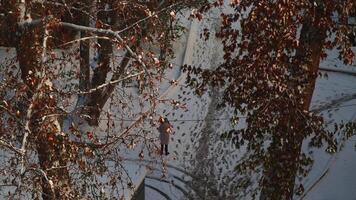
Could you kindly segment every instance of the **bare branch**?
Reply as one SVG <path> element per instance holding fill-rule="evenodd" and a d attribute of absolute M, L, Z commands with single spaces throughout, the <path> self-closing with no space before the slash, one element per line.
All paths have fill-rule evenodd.
<path fill-rule="evenodd" d="M 95 39 L 104 39 L 108 40 L 111 38 L 107 37 L 93 36 L 87 36 L 89 37 L 85 37 L 74 40 L 71 41 L 60 45 L 57 47 L 61 47 L 71 44 L 82 41 L 86 40 Z"/>
<path fill-rule="evenodd" d="M 161 13 L 172 8 L 181 4 L 182 4 L 182 2 L 178 2 L 180 3 L 173 4 L 162 9 L 158 12 L 157 13 L 153 13 L 150 15 L 146 17 L 141 19 L 142 20 L 139 20 L 131 25 L 119 31 L 116 32 L 119 34 L 128 30 L 145 21 L 160 14 Z"/>
<path fill-rule="evenodd" d="M 1 109 L 5 111 L 19 123 L 19 124 L 24 125 L 20 119 L 7 108 L 5 106 L 1 105 L 0 104 L 0 109 Z"/>
<path fill-rule="evenodd" d="M 126 44 L 125 43 L 124 39 L 121 37 L 119 33 L 112 30 L 106 29 L 95 28 L 83 26 L 65 22 L 59 22 L 58 25 L 61 26 L 72 29 L 80 31 L 85 31 L 94 33 L 99 34 L 110 36 L 115 38 L 120 42 L 124 44 L 125 48 L 133 58 L 135 58 L 140 64 L 144 70 L 147 75 L 150 76 L 146 65 L 138 55 Z"/>
<path fill-rule="evenodd" d="M 119 33 L 109 29 L 105 29 L 89 27 L 65 22 L 58 22 L 57 26 L 60 26 L 79 31 L 84 31 L 93 33 L 98 34 L 100 34 L 113 37 L 119 41 L 119 42 L 123 43 L 125 48 L 130 55 L 137 60 L 144 70 L 147 75 L 151 77 L 148 70 L 146 65 L 138 55 L 126 44 L 125 43 L 124 39 L 121 37 Z M 23 28 L 28 27 L 32 27 L 40 25 L 45 19 L 41 19 L 39 20 L 32 20 L 31 22 L 27 22 L 19 23 L 19 26 Z"/>
<path fill-rule="evenodd" d="M 11 150 L 20 155 L 23 155 L 23 152 L 19 149 L 13 146 L 5 141 L 1 139 L 0 140 L 0 145 L 5 147 Z"/>
<path fill-rule="evenodd" d="M 117 84 L 125 80 L 127 80 L 134 77 L 141 75 L 145 72 L 143 71 L 141 71 L 141 72 L 133 74 L 130 75 L 125 77 L 125 78 L 120 79 L 111 81 L 107 83 L 100 85 L 95 88 L 91 89 L 87 91 L 81 92 L 78 93 L 81 94 L 87 94 L 92 93 L 108 86 Z"/>
<path fill-rule="evenodd" d="M 27 111 L 26 118 L 25 131 L 22 142 L 21 150 L 22 154 L 21 159 L 21 173 L 24 173 L 25 168 L 24 157 L 26 152 L 26 148 L 27 138 L 30 133 L 31 133 L 30 126 L 30 119 L 32 114 L 33 106 L 33 98 L 32 101 Z M 36 96 L 35 94 L 34 96 Z"/>

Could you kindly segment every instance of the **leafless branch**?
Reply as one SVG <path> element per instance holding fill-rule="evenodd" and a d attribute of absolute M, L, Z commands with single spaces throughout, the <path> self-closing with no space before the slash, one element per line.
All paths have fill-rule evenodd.
<path fill-rule="evenodd" d="M 21 150 L 17 148 L 12 145 L 1 139 L 0 140 L 0 145 L 5 147 L 11 150 L 20 155 L 21 155 L 23 154 Z"/>
<path fill-rule="evenodd" d="M 19 123 L 19 124 L 24 125 L 20 119 L 7 108 L 5 106 L 1 105 L 0 104 L 0 109 L 1 109 L 5 111 Z"/>
<path fill-rule="evenodd" d="M 114 31 L 109 29 L 105 29 L 89 27 L 79 25 L 65 22 L 59 22 L 58 25 L 64 27 L 75 30 L 79 31 L 83 31 L 90 32 L 97 34 L 100 34 L 113 37 L 119 41 L 119 42 L 123 43 L 125 48 L 131 56 L 137 60 L 140 64 L 144 70 L 147 75 L 150 76 L 149 72 L 146 65 L 138 55 L 126 44 L 125 43 L 124 39 L 120 36 L 120 34 Z"/>
<path fill-rule="evenodd" d="M 74 40 L 71 41 L 60 45 L 57 47 L 61 47 L 71 44 L 82 41 L 86 40 L 95 39 L 105 39 L 109 40 L 111 38 L 107 37 L 93 36 L 88 36 L 90 37 L 85 37 Z"/>
<path fill-rule="evenodd" d="M 181 2 L 177 3 L 176 3 L 166 7 L 162 9 L 156 13 L 154 13 L 146 17 L 141 19 L 127 27 L 119 31 L 116 32 L 119 34 L 128 30 L 145 21 L 160 14 L 161 13 L 172 8 L 181 4 L 183 3 Z"/>
<path fill-rule="evenodd" d="M 96 91 L 101 89 L 110 85 L 114 85 L 119 83 L 125 80 L 132 79 L 130 78 L 136 77 L 144 73 L 144 71 L 140 71 L 142 72 L 137 72 L 139 73 L 132 74 L 121 79 L 115 80 L 109 82 L 98 86 L 98 87 L 91 89 L 87 91 L 81 92 L 78 93 L 80 94 L 87 94 L 92 93 Z"/>

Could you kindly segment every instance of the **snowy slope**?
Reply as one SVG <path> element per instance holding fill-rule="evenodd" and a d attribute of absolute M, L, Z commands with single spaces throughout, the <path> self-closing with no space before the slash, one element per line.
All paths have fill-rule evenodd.
<path fill-rule="evenodd" d="M 334 154 L 329 154 L 324 151 L 325 149 L 316 149 L 313 156 L 315 161 L 312 170 L 308 177 L 304 180 L 306 189 L 309 190 L 305 196 L 305 199 L 315 200 L 342 199 L 356 199 L 356 174 L 353 172 L 356 167 L 356 162 L 355 135 L 344 142 L 341 142 L 342 147 L 340 151 Z M 332 101 L 336 102 L 328 109 L 326 109 L 321 113 L 324 117 L 327 123 L 333 126 L 332 122 L 351 121 L 356 121 L 356 99 L 355 101 L 356 88 L 354 85 L 356 78 L 355 76 L 338 73 L 328 72 L 328 79 L 318 79 L 313 98 L 313 108 L 322 105 L 327 105 Z M 353 100 L 349 100 L 348 96 Z"/>
<path fill-rule="evenodd" d="M 184 94 L 180 93 L 171 95 L 172 99 L 182 96 L 188 107 L 189 113 L 182 115 L 179 111 L 174 117 L 171 111 L 168 116 L 174 118 L 178 116 L 188 119 L 206 119 L 206 122 L 196 121 L 180 123 L 173 122 L 173 126 L 180 126 L 180 129 L 176 129 L 170 146 L 176 154 L 176 161 L 168 157 L 168 162 L 185 170 L 190 173 L 197 173 L 201 170 L 206 170 L 206 176 L 212 177 L 218 186 L 223 177 L 233 171 L 234 163 L 242 157 L 245 151 L 243 149 L 237 150 L 232 147 L 221 142 L 218 134 L 232 127 L 227 119 L 229 115 L 229 110 L 219 111 L 215 109 L 216 102 L 220 95 L 218 91 L 213 91 L 199 99 L 191 95 L 191 91 L 186 89 Z M 356 137 L 354 136 L 345 142 L 341 142 L 343 148 L 335 154 L 325 153 L 325 148 L 315 149 L 312 155 L 315 161 L 310 174 L 302 180 L 307 193 L 294 199 L 324 200 L 331 199 L 342 199 L 349 200 L 356 199 L 356 174 L 352 172 L 356 167 L 356 152 L 355 145 Z M 333 122 L 350 121 L 356 121 L 356 97 L 356 85 L 355 66 L 349 66 L 345 65 L 337 59 L 337 50 L 330 50 L 326 59 L 321 62 L 321 68 L 341 72 L 319 71 L 323 74 L 327 72 L 328 77 L 318 77 L 313 97 L 311 109 L 318 110 L 332 129 Z M 204 41 L 198 38 L 195 42 L 192 62 L 200 66 L 215 67 L 221 60 L 221 52 L 218 41 L 212 40 Z M 178 185 L 189 192 L 190 185 L 174 177 L 183 174 L 173 169 L 168 167 L 168 175 L 161 180 L 172 182 L 169 184 L 150 179 L 146 180 L 146 184 L 161 190 L 172 199 L 186 199 L 185 192 L 174 186 Z M 160 193 L 151 188 L 146 187 L 146 199 L 165 199 Z M 216 23 L 210 21 L 197 24 L 200 30 L 206 27 L 216 29 Z M 309 152 L 307 139 L 303 147 L 303 151 Z M 193 178 L 186 174 L 184 176 L 188 181 Z M 248 195 L 240 197 L 242 199 L 249 199 Z M 210 19 L 218 18 L 213 13 Z M 227 150 L 230 154 L 221 154 Z M 223 119 L 214 121 L 208 119 Z M 158 176 L 157 171 L 154 175 Z"/>

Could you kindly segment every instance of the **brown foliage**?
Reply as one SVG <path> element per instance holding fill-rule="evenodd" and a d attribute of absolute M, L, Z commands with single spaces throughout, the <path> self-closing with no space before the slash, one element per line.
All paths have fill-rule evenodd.
<path fill-rule="evenodd" d="M 3 197 L 18 198 L 69 199 L 79 198 L 92 199 L 107 196 L 112 199 L 123 197 L 123 189 L 132 189 L 132 181 L 123 165 L 121 151 L 127 147 L 132 148 L 138 143 L 150 153 L 154 151 L 154 144 L 146 139 L 146 133 L 142 128 L 143 119 L 154 115 L 158 97 L 154 89 L 166 67 L 165 63 L 172 55 L 170 43 L 178 37 L 179 27 L 171 13 L 193 6 L 199 1 L 168 0 L 161 3 L 155 0 L 149 1 L 130 1 L 112 0 L 90 5 L 92 1 L 79 0 L 75 1 L 46 1 L 42 3 L 35 1 L 0 1 L 0 26 L 1 44 L 6 44 L 16 48 L 16 57 L 2 62 L 0 69 L 0 137 L 0 150 L 8 155 L 0 166 L 0 187 L 4 186 L 12 188 L 8 194 L 0 193 Z M 143 83 L 142 89 L 139 95 L 141 103 L 151 107 L 146 111 L 138 111 L 133 96 L 126 93 L 126 87 L 120 83 L 129 79 Z M 89 51 L 99 51 L 98 65 L 91 66 Z M 86 124 L 88 119 L 94 119 L 96 123 L 90 125 L 103 125 L 100 116 L 104 118 L 106 129 L 93 128 Z M 103 112 L 102 108 L 109 98 L 113 99 L 108 107 L 118 113 Z M 121 120 L 123 116 L 137 118 L 131 125 Z M 125 59 L 115 57 L 112 49 L 120 49 Z M 152 47 L 164 47 L 158 52 L 154 52 Z M 159 54 L 165 54 L 164 59 L 158 60 Z M 95 22 L 95 26 L 91 27 L 89 21 Z M 63 51 L 57 48 L 71 47 Z M 76 107 L 74 104 L 73 99 L 77 99 Z M 83 126 L 91 131 L 82 130 Z M 85 112 L 94 108 L 94 112 Z M 110 191 L 104 194 L 100 190 Z"/>
<path fill-rule="evenodd" d="M 262 188 L 260 199 L 292 199 L 295 177 L 298 172 L 302 175 L 306 174 L 306 167 L 310 165 L 311 161 L 307 156 L 301 153 L 301 144 L 306 137 L 313 136 L 311 144 L 320 147 L 325 140 L 329 145 L 335 146 L 335 142 L 324 128 L 323 119 L 308 110 L 313 92 L 319 64 L 327 48 L 340 48 L 340 59 L 349 64 L 354 58 L 354 54 L 347 36 L 350 30 L 347 20 L 355 6 L 354 1 L 304 0 L 300 1 L 286 1 L 282 0 L 272 1 L 258 1 L 242 0 L 240 1 L 231 1 L 230 6 L 235 10 L 230 14 L 221 13 L 221 29 L 215 36 L 221 39 L 223 44 L 225 62 L 214 70 L 204 70 L 193 67 L 185 67 L 188 71 L 188 83 L 194 85 L 198 94 L 206 90 L 208 85 L 223 88 L 224 93 L 222 106 L 233 106 L 236 115 L 243 114 L 247 116 L 246 121 L 247 127 L 240 130 L 234 130 L 232 137 L 237 143 L 237 147 L 245 145 L 251 154 L 247 159 L 236 165 L 236 173 L 243 174 L 249 171 L 256 171 L 263 167 L 264 171 L 259 183 Z M 193 17 L 204 19 L 201 15 L 208 10 L 223 5 L 222 1 L 218 1 L 203 7 Z M 234 187 L 239 188 L 246 188 L 242 177 Z M 256 195 L 258 190 L 253 190 L 252 195 Z M 208 35 L 206 30 L 204 36 Z"/>

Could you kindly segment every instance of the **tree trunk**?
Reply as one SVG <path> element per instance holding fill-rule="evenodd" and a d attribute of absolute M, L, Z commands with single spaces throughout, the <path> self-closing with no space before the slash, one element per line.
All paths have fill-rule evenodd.
<path fill-rule="evenodd" d="M 52 91 L 51 88 L 52 83 L 47 79 L 38 86 L 31 103 L 30 110 L 31 114 L 29 128 L 32 135 L 28 137 L 33 143 L 35 140 L 35 146 L 38 156 L 40 168 L 45 174 L 42 177 L 42 198 L 45 200 L 52 200 L 59 199 L 63 200 L 68 199 L 72 199 L 73 197 L 69 172 L 67 167 L 70 156 L 67 151 L 69 143 L 65 134 L 61 132 L 61 128 L 57 116 L 49 117 L 50 114 L 56 113 L 57 105 L 56 100 L 50 96 Z"/>
<path fill-rule="evenodd" d="M 30 114 L 29 119 L 29 129 L 31 133 L 28 139 L 35 143 L 36 149 L 38 156 L 41 170 L 47 172 L 48 169 L 53 167 L 66 166 L 67 164 L 64 154 L 66 150 L 61 141 L 57 137 L 60 130 L 57 119 L 41 120 L 44 115 L 56 113 L 56 102 L 49 96 L 50 92 L 46 90 L 47 86 L 41 83 L 42 80 L 36 75 L 41 69 L 41 54 L 42 50 L 39 43 L 38 33 L 35 33 L 35 30 L 31 31 L 27 31 L 22 33 L 17 45 L 16 50 L 21 70 L 21 76 L 24 82 L 29 86 L 30 90 L 27 95 L 28 99 L 32 99 L 29 105 L 25 106 Z M 48 181 L 42 178 L 42 199 L 70 199 L 69 194 L 71 190 L 70 187 L 70 180 L 67 168 L 59 168 L 48 171 L 47 178 L 53 182 L 53 189 L 50 185 Z"/>
<path fill-rule="evenodd" d="M 64 140 L 60 134 L 61 130 L 57 117 L 43 117 L 50 114 L 56 113 L 56 101 L 50 96 L 51 90 L 51 82 L 45 76 L 43 70 L 43 63 L 45 56 L 44 52 L 47 47 L 45 40 L 41 45 L 42 38 L 45 28 L 37 29 L 23 29 L 17 26 L 17 22 L 13 25 L 19 34 L 16 43 L 16 51 L 19 64 L 21 71 L 21 77 L 24 83 L 28 86 L 27 99 L 30 103 L 24 103 L 21 109 L 29 114 L 27 116 L 29 135 L 24 134 L 23 143 L 24 150 L 34 147 L 38 155 L 39 165 L 42 172 L 42 198 L 46 200 L 53 199 L 71 199 L 71 190 L 69 173 L 67 168 L 59 166 L 66 166 L 67 164 L 65 155 L 66 149 L 63 142 Z M 21 13 L 19 21 L 21 22 L 25 19 L 24 15 L 25 5 L 23 1 L 19 5 L 19 9 Z M 26 171 L 27 166 L 24 164 L 24 171 Z M 30 143 L 35 146 L 25 145 Z"/>
<path fill-rule="evenodd" d="M 85 91 L 89 89 L 90 87 L 90 62 L 89 64 L 90 56 L 90 43 L 88 39 L 84 40 L 80 40 L 80 67 L 79 84 L 79 88 L 81 91 Z M 86 12 L 79 12 L 78 15 L 80 19 L 80 25 L 87 26 L 89 27 L 89 23 L 90 19 L 88 14 L 86 13 L 89 13 L 89 9 L 87 9 Z M 81 31 L 80 33 L 80 37 L 83 38 L 87 37 L 88 35 L 85 31 Z M 90 3 L 89 1 L 83 1 L 83 3 L 89 7 Z"/>
<path fill-rule="evenodd" d="M 16 27 L 14 26 L 18 21 L 17 12 L 16 12 L 18 9 L 17 4 L 13 2 L 8 0 L 9 1 L 1 1 L 0 13 L 3 15 L 0 18 L 0 46 L 14 47 L 16 43 L 15 37 L 13 37 L 13 33 L 17 32 L 16 31 Z"/>
<path fill-rule="evenodd" d="M 101 38 L 98 41 L 98 62 L 93 71 L 93 75 L 90 83 L 90 88 L 94 90 L 90 94 L 86 94 L 84 98 L 79 98 L 79 102 L 82 99 L 84 100 L 78 104 L 82 107 L 81 112 L 90 126 L 97 126 L 99 122 L 99 118 L 102 110 L 107 101 L 110 97 L 115 89 L 115 85 L 109 84 L 106 86 L 96 90 L 97 87 L 106 83 L 108 73 L 112 70 L 110 68 L 111 60 L 113 55 L 113 51 L 112 40 Z M 111 29 L 116 22 L 116 18 L 114 9 L 112 9 L 114 1 L 110 0 L 106 0 L 97 3 L 98 10 L 97 19 L 97 23 L 98 28 Z M 119 66 L 112 72 L 112 76 L 111 81 L 116 81 L 123 77 L 126 68 L 129 64 L 131 59 L 130 60 L 131 53 L 127 51 Z M 140 45 L 142 35 L 145 35 L 145 29 L 142 33 L 138 38 L 135 43 L 130 48 L 130 50 L 135 51 Z M 83 62 L 82 68 L 85 69 L 84 65 L 85 63 Z M 103 36 L 105 35 L 98 34 L 98 36 Z M 80 84 L 84 86 L 86 84 Z"/>
<path fill-rule="evenodd" d="M 277 136 L 274 136 L 272 143 L 269 149 L 270 160 L 265 163 L 265 166 L 262 183 L 262 188 L 260 198 L 261 200 L 288 199 L 293 199 L 295 181 L 299 165 L 298 161 L 301 153 L 301 147 L 304 139 L 304 135 L 303 131 L 304 127 L 303 122 L 297 115 L 297 110 L 295 110 L 279 121 L 281 121 Z M 326 38 L 326 30 L 322 28 L 317 27 L 317 22 L 306 21 L 303 25 L 300 37 L 300 46 L 296 53 L 296 59 L 301 60 L 301 65 L 292 70 L 292 79 L 295 80 L 290 86 L 296 89 L 300 84 L 299 80 L 303 80 L 304 89 L 302 94 L 303 102 L 297 109 L 301 110 L 309 110 L 310 105 L 313 93 L 322 51 L 323 44 Z M 302 66 L 306 66 L 307 70 L 301 70 Z M 291 129 L 292 125 L 295 129 Z"/>
<path fill-rule="evenodd" d="M 91 83 L 91 88 L 95 88 L 105 83 L 107 78 L 107 75 L 110 70 L 111 57 L 113 53 L 113 49 L 111 41 L 106 39 L 98 39 L 98 62 L 97 66 L 95 66 L 93 75 Z M 87 100 L 86 106 L 89 112 L 89 116 L 91 117 L 88 121 L 89 125 L 96 126 L 98 125 L 98 120 L 100 116 L 101 110 L 105 104 L 107 98 L 103 103 L 103 98 L 101 98 L 105 95 L 105 88 L 94 91 L 89 96 Z M 105 1 L 98 2 L 98 10 L 100 10 L 98 13 L 98 24 L 101 24 L 101 26 L 106 26 L 115 24 L 115 16 L 112 10 L 112 6 L 113 2 L 107 0 Z"/>

